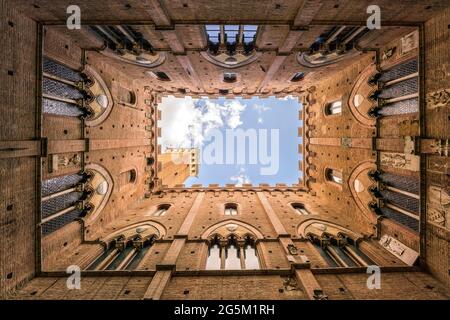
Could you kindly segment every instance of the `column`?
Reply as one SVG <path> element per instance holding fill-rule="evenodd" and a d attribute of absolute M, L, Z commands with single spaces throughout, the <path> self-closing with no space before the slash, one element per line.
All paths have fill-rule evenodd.
<path fill-rule="evenodd" d="M 244 248 L 245 244 L 245 240 L 241 239 L 243 240 L 238 240 L 237 243 L 239 252 L 240 262 L 241 269 L 244 270 L 246 269 L 245 262 L 245 253 Z"/>

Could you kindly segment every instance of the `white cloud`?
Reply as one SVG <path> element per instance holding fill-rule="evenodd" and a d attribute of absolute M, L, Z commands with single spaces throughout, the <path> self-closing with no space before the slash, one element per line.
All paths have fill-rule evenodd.
<path fill-rule="evenodd" d="M 257 122 L 261 124 L 264 122 L 263 119 L 262 114 L 266 111 L 270 109 L 268 106 L 259 104 L 254 104 L 253 107 L 253 109 L 257 111 L 258 115 L 258 117 Z"/>
<path fill-rule="evenodd" d="M 163 149 L 167 147 L 189 147 L 193 145 L 199 147 L 203 146 L 204 138 L 211 130 L 220 128 L 225 126 L 234 129 L 243 124 L 241 120 L 241 115 L 247 106 L 236 100 L 230 101 L 226 101 L 222 104 L 216 103 L 206 99 L 202 99 L 202 103 L 197 105 L 198 99 L 195 100 L 189 97 L 183 99 L 170 96 L 164 98 L 159 106 L 162 113 L 162 120 L 158 123 L 162 130 L 161 144 Z"/>
<path fill-rule="evenodd" d="M 234 129 L 243 124 L 243 123 L 240 118 L 241 113 L 245 110 L 246 106 L 246 105 L 241 104 L 238 100 L 234 100 L 230 102 L 228 102 L 228 101 L 223 104 L 225 105 L 221 107 L 223 114 L 226 118 L 227 125 L 232 129 Z"/>
<path fill-rule="evenodd" d="M 230 179 L 231 181 L 235 182 L 236 186 L 242 186 L 243 184 L 247 184 L 251 183 L 251 181 L 248 175 L 245 174 L 246 171 L 245 168 L 241 167 L 237 175 L 231 176 Z"/>
<path fill-rule="evenodd" d="M 290 100 L 295 100 L 295 98 L 298 102 L 298 98 L 291 95 L 287 95 L 281 98 L 278 99 L 283 100 L 287 101 Z"/>
<path fill-rule="evenodd" d="M 254 103 L 253 107 L 255 110 L 263 112 L 264 111 L 266 111 L 270 109 L 269 107 L 265 105 L 255 104 Z"/>

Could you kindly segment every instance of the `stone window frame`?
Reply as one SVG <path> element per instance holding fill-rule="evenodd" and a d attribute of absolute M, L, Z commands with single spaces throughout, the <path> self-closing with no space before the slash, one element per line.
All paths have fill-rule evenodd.
<path fill-rule="evenodd" d="M 330 100 L 325 103 L 322 109 L 325 117 L 335 117 L 342 116 L 343 108 L 343 98 L 341 97 L 339 98 Z M 336 103 L 339 102 L 341 103 L 340 108 L 340 112 L 336 113 L 332 113 L 328 112 L 329 108 L 331 111 L 331 108 L 332 104 Z"/>
<path fill-rule="evenodd" d="M 147 73 L 159 81 L 164 82 L 168 82 L 172 81 L 172 80 L 168 74 L 166 72 L 162 71 L 147 71 Z"/>
<path fill-rule="evenodd" d="M 119 95 L 117 95 L 119 105 L 120 104 L 129 107 L 133 108 L 137 108 L 138 100 L 138 96 L 135 91 L 128 88 L 122 85 L 118 85 L 117 90 L 118 92 L 116 93 L 119 93 L 119 90 L 126 90 L 129 92 L 131 100 L 131 102 L 128 102 L 121 100 Z"/>
<path fill-rule="evenodd" d="M 342 190 L 344 183 L 343 171 L 341 170 L 339 170 L 333 167 L 325 167 L 324 172 L 324 179 L 327 183 L 336 187 Z M 334 179 L 330 178 L 330 174 L 331 175 L 333 171 L 342 173 L 341 174 L 341 183 L 336 182 Z"/>
<path fill-rule="evenodd" d="M 128 270 L 129 266 L 135 263 L 135 259 L 139 259 L 134 270 L 139 269 L 139 265 L 145 260 L 146 253 L 139 258 L 139 251 L 144 250 L 148 251 L 152 247 L 155 240 L 157 240 L 159 235 L 151 233 L 143 237 L 137 232 L 130 236 L 125 236 L 121 234 L 107 241 L 102 243 L 104 250 L 101 252 L 86 266 L 85 270 L 106 270 L 118 259 L 120 259 L 119 265 L 111 270 Z M 121 253 L 127 248 L 131 249 L 130 253 L 125 255 Z M 94 269 L 91 268 L 95 265 Z"/>
<path fill-rule="evenodd" d="M 308 209 L 306 207 L 303 203 L 293 201 L 295 202 L 290 202 L 288 203 L 290 207 L 296 215 L 301 216 L 308 216 L 316 214 L 314 213 L 313 213 Z M 307 213 L 308 214 L 303 214 L 298 211 L 295 207 L 295 206 L 299 206 L 303 207 L 301 209 L 305 210 Z"/>
<path fill-rule="evenodd" d="M 117 184 L 120 191 L 122 191 L 130 189 L 130 187 L 134 185 L 138 182 L 139 178 L 139 174 L 138 169 L 134 166 L 130 167 L 128 167 L 126 168 L 121 170 L 119 174 L 119 183 Z M 131 171 L 130 177 L 131 177 L 130 181 L 127 183 L 123 185 L 120 184 L 120 176 L 125 173 Z"/>
<path fill-rule="evenodd" d="M 302 71 L 298 71 L 300 72 L 295 72 L 293 76 L 291 77 L 290 82 L 299 82 L 304 80 L 306 76 L 306 72 Z"/>
<path fill-rule="evenodd" d="M 240 210 L 239 206 L 241 206 L 237 203 L 232 202 L 228 202 L 224 204 L 223 209 L 223 215 L 226 216 L 236 216 L 240 215 Z M 226 211 L 231 209 L 234 209 L 236 212 L 236 214 L 226 214 Z"/>
<path fill-rule="evenodd" d="M 220 271 L 228 270 L 259 270 L 264 269 L 264 264 L 263 259 L 262 248 L 258 244 L 258 239 L 254 235 L 250 234 L 245 234 L 242 238 L 232 232 L 225 236 L 215 233 L 208 237 L 207 245 L 206 256 L 202 265 L 204 270 L 222 270 Z M 240 258 L 241 262 L 239 269 L 226 269 L 226 261 L 228 254 L 223 250 L 228 250 L 233 244 L 238 251 L 238 257 Z M 245 248 L 249 243 L 254 250 L 258 263 L 258 269 L 249 269 L 245 267 Z M 219 251 L 220 267 L 217 269 L 207 269 L 208 259 L 210 255 L 209 252 L 212 246 L 216 245 L 219 247 Z"/>
<path fill-rule="evenodd" d="M 157 205 L 155 209 L 152 213 L 151 216 L 154 217 L 162 217 L 166 215 L 170 209 L 171 207 L 172 209 L 172 204 L 168 203 L 163 203 L 158 205 Z M 157 215 L 158 212 L 163 212 L 161 213 L 160 213 Z"/>

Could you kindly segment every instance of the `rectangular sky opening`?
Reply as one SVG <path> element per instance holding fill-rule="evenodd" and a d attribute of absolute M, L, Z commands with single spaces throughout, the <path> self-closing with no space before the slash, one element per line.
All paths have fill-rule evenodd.
<path fill-rule="evenodd" d="M 194 184 L 201 184 L 205 186 L 212 184 L 223 186 L 227 184 L 250 184 L 257 185 L 264 182 L 273 186 L 277 183 L 296 184 L 303 175 L 299 168 L 299 163 L 301 156 L 298 151 L 302 140 L 298 133 L 303 124 L 299 117 L 299 112 L 302 107 L 297 98 L 290 96 L 279 98 L 272 97 L 264 98 L 254 97 L 250 99 L 237 98 L 231 99 L 222 98 L 212 99 L 204 97 L 196 99 L 190 97 L 180 98 L 171 96 L 163 98 L 158 107 L 161 113 L 161 119 L 157 125 L 161 130 L 161 136 L 158 141 L 161 146 L 161 153 L 164 154 L 176 150 L 193 149 L 198 150 L 198 170 L 191 175 L 187 176 L 184 182 L 186 187 L 190 187 Z M 173 159 L 178 163 L 184 161 L 180 159 Z"/>

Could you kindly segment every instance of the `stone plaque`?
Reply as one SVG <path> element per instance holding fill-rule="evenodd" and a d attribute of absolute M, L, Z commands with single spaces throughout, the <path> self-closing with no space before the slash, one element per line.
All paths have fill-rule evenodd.
<path fill-rule="evenodd" d="M 392 254 L 397 257 L 408 265 L 412 266 L 418 258 L 419 254 L 396 239 L 388 235 L 384 235 L 379 241 L 380 245 Z"/>

